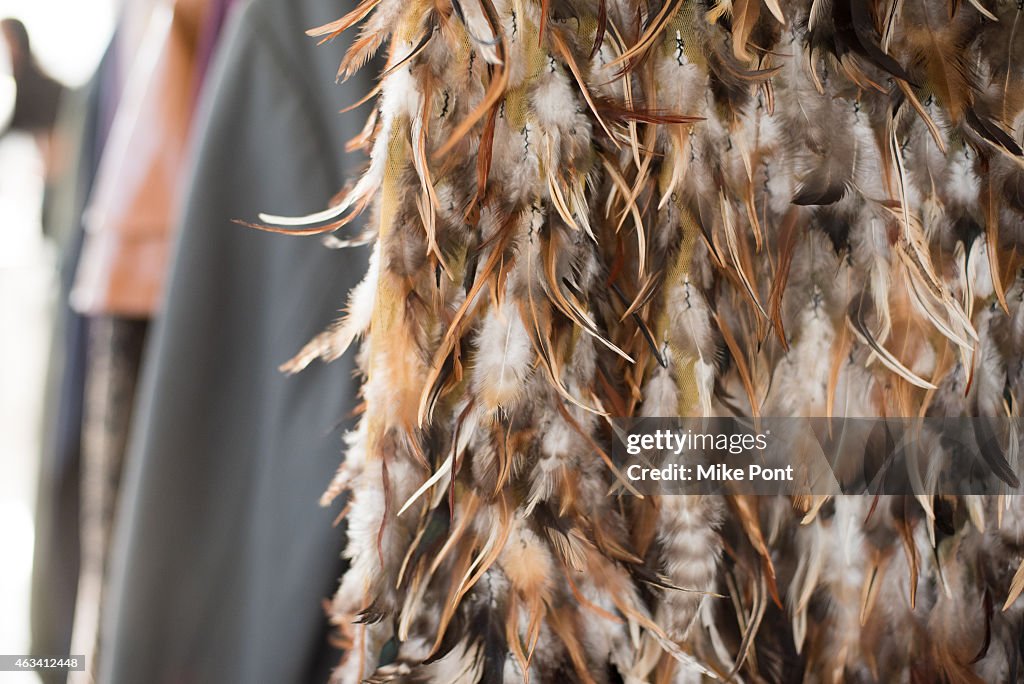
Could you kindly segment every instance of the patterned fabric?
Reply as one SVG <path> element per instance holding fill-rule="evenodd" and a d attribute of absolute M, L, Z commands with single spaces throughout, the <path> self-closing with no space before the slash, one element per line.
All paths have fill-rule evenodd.
<path fill-rule="evenodd" d="M 81 466 L 80 520 L 81 564 L 70 653 L 86 657 L 86 670 L 82 673 L 75 672 L 69 676 L 69 681 L 91 681 L 95 674 L 100 616 L 110 542 L 129 432 L 131 427 L 136 389 L 149 321 L 96 316 L 89 321 Z"/>

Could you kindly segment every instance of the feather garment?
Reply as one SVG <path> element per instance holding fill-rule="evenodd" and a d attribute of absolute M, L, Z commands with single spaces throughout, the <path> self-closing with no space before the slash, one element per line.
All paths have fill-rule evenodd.
<path fill-rule="evenodd" d="M 1024 115 L 1024 32 L 1019 5 L 1005 0 L 365 0 L 347 16 L 310 33 L 326 40 L 362 25 L 338 74 L 349 74 L 382 47 L 387 52 L 374 110 L 360 141 L 371 153 L 366 172 L 333 209 L 298 220 L 262 217 L 270 229 L 303 234 L 341 232 L 360 211 L 370 213 L 375 254 L 365 281 L 350 297 L 347 316 L 308 345 L 285 369 L 335 358 L 359 337 L 365 411 L 325 501 L 349 492 L 349 567 L 330 609 L 349 650 L 334 675 L 337 682 L 848 682 L 1017 681 L 1021 675 L 1024 508 L 1016 496 L 908 496 L 892 497 L 608 496 L 631 487 L 610 457 L 613 417 L 811 416 L 1019 416 L 1024 390 L 1024 276 L 1020 274 L 1024 183 L 1019 131 Z M 1012 449 L 985 457 L 1009 483 L 1018 458 Z"/>

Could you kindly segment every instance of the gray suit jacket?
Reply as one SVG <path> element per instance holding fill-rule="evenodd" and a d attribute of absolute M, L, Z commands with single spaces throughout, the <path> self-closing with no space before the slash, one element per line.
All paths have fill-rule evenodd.
<path fill-rule="evenodd" d="M 254 220 L 259 211 L 303 214 L 325 208 L 331 196 L 362 169 L 363 157 L 344 154 L 343 143 L 358 132 L 367 111 L 342 116 L 338 111 L 367 93 L 373 69 L 342 87 L 334 86 L 334 75 L 344 50 L 343 41 L 319 47 L 303 32 L 346 13 L 346 4 L 327 0 L 254 0 L 242 8 L 214 65 L 199 116 L 200 136 L 169 289 L 147 353 L 116 528 L 109 590 L 101 639 L 100 683 L 323 682 L 339 654 L 329 646 L 322 602 L 332 594 L 342 569 L 343 530 L 331 525 L 341 508 L 323 509 L 316 504 L 343 455 L 341 434 L 350 424 L 357 391 L 350 355 L 332 365 L 315 364 L 297 377 L 285 377 L 276 368 L 332 320 L 365 269 L 366 251 L 328 251 L 317 239 L 271 235 L 232 223 L 232 219 Z"/>

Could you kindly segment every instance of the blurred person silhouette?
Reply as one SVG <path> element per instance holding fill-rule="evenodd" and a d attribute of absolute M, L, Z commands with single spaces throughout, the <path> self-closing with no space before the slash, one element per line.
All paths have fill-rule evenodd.
<path fill-rule="evenodd" d="M 16 18 L 7 18 L 0 21 L 0 28 L 8 53 L 11 73 L 15 86 L 14 102 L 9 122 L 0 135 L 14 131 L 33 135 L 42 162 L 45 187 L 42 209 L 42 225 L 44 233 L 50 234 L 49 210 L 52 191 L 68 164 L 69 151 L 66 144 L 62 144 L 61 127 L 59 123 L 62 102 L 67 91 L 65 86 L 47 73 L 38 62 L 32 50 L 29 34 L 24 24 Z"/>
<path fill-rule="evenodd" d="M 56 124 L 60 103 L 65 87 L 45 71 L 39 64 L 32 51 L 28 30 L 19 19 L 7 18 L 0 21 L 0 28 L 9 54 L 12 76 L 17 87 L 12 117 L 9 125 L 10 129 L 40 135 L 49 136 Z"/>
<path fill-rule="evenodd" d="M 7 18 L 0 21 L 0 27 L 9 56 L 11 74 L 16 87 L 13 108 L 7 130 L 27 133 L 34 136 L 44 164 L 45 179 L 49 183 L 60 173 L 64 156 L 56 134 L 61 102 L 67 88 L 46 72 L 39 63 L 32 51 L 30 37 L 24 24 L 16 18 Z"/>

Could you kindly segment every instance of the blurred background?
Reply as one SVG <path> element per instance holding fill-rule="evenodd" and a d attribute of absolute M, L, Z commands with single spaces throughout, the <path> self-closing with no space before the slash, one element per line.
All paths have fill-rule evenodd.
<path fill-rule="evenodd" d="M 41 441 L 43 394 L 57 294 L 57 247 L 53 238 L 44 234 L 42 227 L 43 194 L 48 171 L 58 175 L 65 170 L 47 167 L 51 159 L 55 166 L 67 161 L 67 151 L 50 148 L 61 143 L 42 133 L 12 127 L 16 90 L 9 50 L 0 48 L 0 202 L 0 331 L 0 475 L 0 652 L 6 654 L 30 654 L 29 605 L 34 536 L 34 510 Z M 69 89 L 81 89 L 93 75 L 110 39 L 117 10 L 113 0 L 0 0 L 0 16 L 21 20 L 31 38 L 31 48 L 42 70 Z M 39 682 L 35 673 L 0 673 L 0 682 Z"/>
<path fill-rule="evenodd" d="M 353 0 L 0 0 L 0 655 L 84 658 L 83 671 L 0 672 L 0 682 L 55 684 L 199 684 L 323 682 L 342 657 L 342 642 L 324 610 L 345 568 L 342 500 L 325 509 L 317 503 L 343 457 L 343 434 L 353 426 L 359 394 L 352 356 L 286 378 L 277 368 L 332 322 L 367 268 L 368 256 L 358 219 L 343 229 L 355 249 L 329 249 L 320 238 L 279 235 L 245 226 L 263 212 L 300 216 L 320 211 L 366 167 L 364 149 L 346 144 L 363 131 L 368 113 L 340 115 L 370 90 L 377 63 L 341 86 L 335 77 L 350 36 L 320 45 L 305 33 L 354 9 Z"/>

